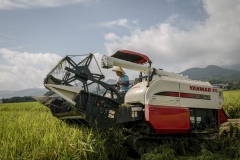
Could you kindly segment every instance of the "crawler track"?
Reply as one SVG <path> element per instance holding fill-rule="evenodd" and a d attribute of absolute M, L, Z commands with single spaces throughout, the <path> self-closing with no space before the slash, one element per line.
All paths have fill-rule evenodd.
<path fill-rule="evenodd" d="M 213 140 L 219 136 L 218 131 L 217 133 L 215 129 L 215 133 L 214 131 L 205 132 L 207 131 L 201 132 L 190 133 L 186 135 L 161 135 L 151 134 L 137 133 L 129 134 L 125 137 L 125 141 L 127 145 L 128 146 L 135 152 L 140 156 L 152 150 L 156 147 L 158 147 L 161 145 L 175 143 L 173 144 L 179 145 L 180 143 L 188 141 L 188 143 L 190 143 L 194 144 L 198 142 L 201 142 Z"/>

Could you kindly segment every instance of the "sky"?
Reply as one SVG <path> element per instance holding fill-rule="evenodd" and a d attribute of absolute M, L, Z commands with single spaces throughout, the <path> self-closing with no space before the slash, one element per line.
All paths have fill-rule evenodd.
<path fill-rule="evenodd" d="M 209 65 L 228 66 L 240 64 L 240 17 L 240 0 L 129 0 L 30 0 L 0 0 L 0 90 L 18 90 L 35 87 L 42 88 L 45 76 L 60 59 L 67 55 L 77 55 L 93 53 L 99 62 L 103 55 L 111 55 L 117 51 L 122 49 L 129 50 L 145 54 L 151 59 L 155 68 L 161 68 L 167 71 L 178 73 L 193 67 L 199 67 L 204 68 Z M 110 70 L 103 69 L 106 79 L 117 79 L 116 75 Z M 125 70 L 131 80 L 139 74 L 129 70 Z"/>

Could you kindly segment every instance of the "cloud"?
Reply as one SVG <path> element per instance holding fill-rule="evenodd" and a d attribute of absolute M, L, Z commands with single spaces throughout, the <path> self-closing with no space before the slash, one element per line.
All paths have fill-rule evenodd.
<path fill-rule="evenodd" d="M 112 41 L 120 39 L 119 38 L 116 34 L 112 33 L 109 33 L 107 34 L 103 37 L 107 40 Z"/>
<path fill-rule="evenodd" d="M 148 55 L 153 62 L 153 66 L 157 68 L 162 68 L 165 70 L 173 72 L 180 72 L 191 67 L 205 67 L 210 64 L 221 65 L 239 64 L 240 55 L 239 50 L 240 52 L 240 19 L 236 16 L 240 14 L 240 3 L 236 1 L 221 0 L 223 1 L 213 0 L 212 1 L 204 0 L 203 4 L 208 17 L 204 22 L 190 22 L 180 16 L 175 15 L 170 17 L 163 23 L 161 23 L 154 27 L 150 27 L 145 30 L 136 29 L 132 31 L 130 36 L 119 36 L 114 33 L 110 33 L 105 36 L 106 41 L 105 45 L 107 49 L 108 53 L 114 53 L 120 49 L 126 49 L 136 51 Z M 187 25 L 188 30 L 176 26 L 174 23 L 179 22 L 185 22 Z"/>
<path fill-rule="evenodd" d="M 74 4 L 80 4 L 87 5 L 95 1 L 100 1 L 98 0 L 63 0 L 0 0 L 0 9 L 11 9 L 18 8 L 22 9 L 37 8 L 53 7 L 57 7 Z"/>
<path fill-rule="evenodd" d="M 136 20 L 130 21 L 125 18 L 121 18 L 123 19 L 118 19 L 113 21 L 103 22 L 98 25 L 101 27 L 106 27 L 113 28 L 117 26 L 125 27 L 130 29 L 133 28 L 138 24 L 138 21 Z"/>
<path fill-rule="evenodd" d="M 0 48 L 0 90 L 19 90 L 29 88 L 33 88 L 37 87 L 39 88 L 43 88 L 43 81 L 46 76 L 59 61 L 59 60 L 63 58 L 56 54 L 52 53 L 37 53 L 19 52 L 3 48 Z M 89 67 L 92 73 L 96 73 L 100 74 L 102 72 L 106 77 L 105 80 L 112 79 L 116 79 L 117 75 L 110 69 L 102 69 L 101 66 L 101 62 L 102 54 L 98 53 L 94 53 L 95 59 L 92 59 L 92 62 Z M 79 58 L 77 57 L 73 57 L 74 62 L 80 62 L 85 56 Z M 96 62 L 98 63 L 99 67 L 98 69 Z M 100 73 L 99 68 L 102 70 Z M 61 76 L 57 78 L 62 78 Z"/>
<path fill-rule="evenodd" d="M 0 90 L 9 90 L 7 89 L 17 90 L 34 87 L 43 87 L 43 81 L 48 72 L 54 67 L 61 58 L 61 57 L 56 54 L 52 53 L 34 53 L 22 52 L 18 52 L 3 48 L 0 48 L 0 60 L 4 60 L 3 61 L 0 65 Z"/>

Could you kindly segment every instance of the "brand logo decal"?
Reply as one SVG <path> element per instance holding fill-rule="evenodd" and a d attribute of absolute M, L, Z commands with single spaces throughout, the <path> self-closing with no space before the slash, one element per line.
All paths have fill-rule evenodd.
<path fill-rule="evenodd" d="M 188 86 L 190 87 L 190 90 L 198 91 L 207 92 L 218 92 L 217 89 L 213 88 L 203 87 L 192 86 Z"/>

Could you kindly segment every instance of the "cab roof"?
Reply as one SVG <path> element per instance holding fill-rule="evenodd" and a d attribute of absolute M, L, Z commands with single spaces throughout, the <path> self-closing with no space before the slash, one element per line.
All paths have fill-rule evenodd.
<path fill-rule="evenodd" d="M 128 61 L 139 64 L 143 64 L 147 62 L 150 64 L 152 63 L 148 56 L 145 55 L 140 53 L 127 50 L 120 50 L 118 51 L 110 57 L 112 57 L 120 59 L 127 61 Z"/>

